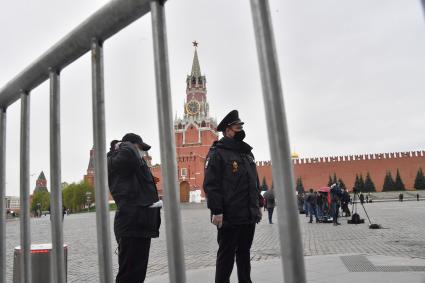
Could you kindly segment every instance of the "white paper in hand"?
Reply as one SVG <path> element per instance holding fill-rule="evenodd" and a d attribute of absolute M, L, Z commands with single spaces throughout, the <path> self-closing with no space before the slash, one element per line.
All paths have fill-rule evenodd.
<path fill-rule="evenodd" d="M 163 206 L 163 202 L 162 200 L 158 200 L 160 201 L 156 202 L 150 206 L 148 207 L 151 208 L 162 208 Z"/>

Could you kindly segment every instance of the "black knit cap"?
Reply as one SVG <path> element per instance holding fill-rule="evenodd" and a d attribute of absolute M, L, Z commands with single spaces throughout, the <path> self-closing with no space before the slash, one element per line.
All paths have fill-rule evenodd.
<path fill-rule="evenodd" d="M 146 151 L 150 149 L 151 147 L 151 146 L 143 142 L 142 138 L 138 135 L 133 133 L 128 133 L 122 138 L 122 142 L 129 142 L 137 144 L 139 144 L 142 146 L 142 150 Z"/>
<path fill-rule="evenodd" d="M 237 110 L 232 110 L 224 117 L 217 127 L 217 130 L 223 132 L 225 131 L 227 127 L 238 124 L 242 125 L 245 123 L 240 120 Z"/>

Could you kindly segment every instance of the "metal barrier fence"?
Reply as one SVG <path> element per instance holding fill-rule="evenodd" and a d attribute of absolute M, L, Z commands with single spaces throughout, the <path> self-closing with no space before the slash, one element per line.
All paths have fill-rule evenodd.
<path fill-rule="evenodd" d="M 60 115 L 60 71 L 90 50 L 92 55 L 93 134 L 95 151 L 101 153 L 106 151 L 103 57 L 103 42 L 140 17 L 151 12 L 154 49 L 154 57 L 161 156 L 162 179 L 164 183 L 164 206 L 167 249 L 170 282 L 186 282 L 183 244 L 179 206 L 176 161 L 176 153 L 173 129 L 172 104 L 169 73 L 164 1 L 158 0 L 113 0 L 100 9 L 60 41 L 0 90 L 0 199 L 4 201 L 5 194 L 6 113 L 8 106 L 21 99 L 21 153 L 20 157 L 21 243 L 23 255 L 23 263 L 20 272 L 24 282 L 31 283 L 29 187 L 30 92 L 46 80 L 50 79 L 50 146 L 53 260 L 52 259 L 53 281 L 59 283 L 66 282 L 65 275 L 63 244 L 61 182 Z M 268 1 L 264 0 L 251 0 L 251 6 L 257 45 L 264 99 L 266 110 L 274 179 L 277 196 L 280 205 L 278 216 L 282 262 L 285 282 L 305 283 L 303 251 L 295 195 L 286 117 Z M 106 158 L 105 154 L 95 154 L 96 217 L 100 282 L 113 282 L 109 214 Z M 6 283 L 6 235 L 4 202 L 0 201 L 0 283 Z"/>

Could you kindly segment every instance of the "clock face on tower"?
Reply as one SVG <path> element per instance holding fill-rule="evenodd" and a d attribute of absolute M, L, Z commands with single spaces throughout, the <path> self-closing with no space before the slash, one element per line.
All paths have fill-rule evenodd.
<path fill-rule="evenodd" d="M 195 100 L 190 100 L 186 105 L 186 109 L 189 115 L 195 115 L 199 113 L 200 109 L 200 104 L 199 102 Z"/>

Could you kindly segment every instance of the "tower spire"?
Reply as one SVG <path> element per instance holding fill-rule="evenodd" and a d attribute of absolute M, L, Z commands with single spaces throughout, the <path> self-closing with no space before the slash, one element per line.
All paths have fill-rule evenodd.
<path fill-rule="evenodd" d="M 199 61 L 197 52 L 198 42 L 194 41 L 193 40 L 193 45 L 195 48 L 195 49 L 192 66 L 191 72 L 191 76 L 194 77 L 200 77 L 201 75 L 201 73 Z"/>

